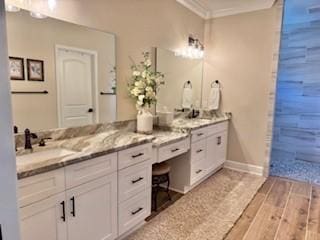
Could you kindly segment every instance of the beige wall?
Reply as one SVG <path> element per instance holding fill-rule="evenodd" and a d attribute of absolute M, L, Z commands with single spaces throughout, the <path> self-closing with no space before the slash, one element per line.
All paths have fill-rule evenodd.
<path fill-rule="evenodd" d="M 117 65 L 118 69 L 117 74 L 118 83 L 117 102 L 118 118 L 121 120 L 134 118 L 136 114 L 135 105 L 128 96 L 127 91 L 127 82 L 131 76 L 130 68 L 131 64 L 129 56 L 133 57 L 133 59 L 140 60 L 142 51 L 151 51 L 151 47 L 160 47 L 166 49 L 173 50 L 185 46 L 190 33 L 202 39 L 204 34 L 204 20 L 181 5 L 174 0 L 89 0 L 69 0 L 67 1 L 57 1 L 58 5 L 55 11 L 48 14 L 58 18 L 74 22 L 106 31 L 115 33 L 117 37 Z M 32 0 L 32 9 L 39 7 L 43 9 L 47 2 L 46 0 Z M 7 1 L 21 6 L 21 1 L 17 0 L 9 0 Z M 23 7 L 30 8 L 28 5 Z"/>
<path fill-rule="evenodd" d="M 43 129 L 58 128 L 57 89 L 55 55 L 56 44 L 94 51 L 98 54 L 98 83 L 97 92 L 100 110 L 98 122 L 114 121 L 114 117 L 116 110 L 115 102 L 110 100 L 110 96 L 99 96 L 100 91 L 106 92 L 110 87 L 110 83 L 114 76 L 110 72 L 115 65 L 115 36 L 113 35 L 60 21 L 50 18 L 40 20 L 30 17 L 29 12 L 25 11 L 21 11 L 18 13 L 7 13 L 7 27 L 8 47 L 10 56 L 44 60 L 45 82 L 23 81 L 11 81 L 12 90 L 17 91 L 41 91 L 46 90 L 50 93 L 47 95 L 12 95 L 14 124 L 18 126 L 22 130 L 26 128 L 30 128 L 34 131 Z M 25 70 L 25 77 L 27 80 L 27 73 Z"/>
<path fill-rule="evenodd" d="M 205 39 L 206 53 L 204 72 L 203 97 L 206 99 L 208 92 L 208 87 L 212 81 L 218 79 L 222 85 L 222 110 L 232 112 L 233 117 L 230 127 L 228 155 L 229 160 L 263 166 L 265 159 L 264 153 L 266 144 L 267 123 L 269 92 L 272 82 L 271 74 L 272 68 L 273 47 L 275 35 L 275 28 L 278 18 L 276 18 L 276 8 L 271 9 L 215 19 L 206 22 L 206 35 Z"/>

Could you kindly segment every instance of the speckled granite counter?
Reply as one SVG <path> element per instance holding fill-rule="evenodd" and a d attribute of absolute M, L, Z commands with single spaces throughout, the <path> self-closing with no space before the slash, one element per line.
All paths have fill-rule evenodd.
<path fill-rule="evenodd" d="M 173 120 L 171 127 L 172 130 L 175 131 L 188 132 L 192 130 L 196 130 L 197 129 L 215 124 L 222 122 L 227 121 L 231 118 L 231 116 L 227 114 L 224 114 L 224 115 L 210 119 L 194 119 L 178 118 Z"/>
<path fill-rule="evenodd" d="M 162 130 L 155 130 L 152 135 L 155 137 L 153 141 L 152 140 L 153 146 L 154 147 L 162 147 L 162 146 L 177 142 L 181 140 L 185 139 L 189 137 L 189 133 L 178 132 L 174 131 Z"/>
<path fill-rule="evenodd" d="M 159 147 L 179 141 L 189 137 L 191 130 L 194 130 L 221 122 L 229 120 L 230 116 L 226 114 L 212 119 L 175 119 L 170 127 L 163 129 L 155 129 L 152 135 L 139 134 L 134 132 L 135 121 L 131 121 L 94 125 L 76 128 L 60 129 L 40 132 L 36 133 L 41 137 L 52 137 L 53 141 L 49 142 L 46 147 L 40 147 L 34 145 L 33 152 L 39 152 L 47 150 L 59 148 L 74 151 L 69 154 L 62 157 L 52 158 L 48 160 L 35 160 L 34 162 L 26 161 L 19 161 L 19 156 L 28 154 L 31 150 L 25 150 L 21 147 L 23 142 L 22 135 L 17 135 L 16 140 L 20 148 L 17 152 L 17 169 L 18 179 L 20 179 L 49 171 L 104 155 L 146 143 L 152 143 L 154 147 Z"/>
<path fill-rule="evenodd" d="M 37 152 L 59 148 L 70 150 L 76 152 L 69 155 L 42 161 L 27 162 L 19 161 L 19 156 L 27 154 L 29 150 L 18 150 L 17 155 L 17 169 L 18 179 L 24 178 L 56 169 L 79 162 L 122 150 L 142 144 L 147 143 L 151 143 L 155 136 L 139 134 L 132 132 L 117 130 L 111 130 L 109 131 L 92 135 L 74 138 L 48 143 L 46 147 L 34 147 L 33 152 Z"/>

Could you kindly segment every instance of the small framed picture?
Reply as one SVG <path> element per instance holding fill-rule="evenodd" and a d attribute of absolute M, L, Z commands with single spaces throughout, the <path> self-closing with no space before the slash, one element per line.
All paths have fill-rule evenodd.
<path fill-rule="evenodd" d="M 25 80 L 24 65 L 24 59 L 19 57 L 9 57 L 9 69 L 10 79 L 13 80 Z"/>
<path fill-rule="evenodd" d="M 31 81 L 44 81 L 44 61 L 41 60 L 27 59 L 28 80 Z"/>

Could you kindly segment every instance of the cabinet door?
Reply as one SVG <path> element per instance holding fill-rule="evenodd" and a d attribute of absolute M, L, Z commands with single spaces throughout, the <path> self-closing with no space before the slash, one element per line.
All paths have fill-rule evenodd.
<path fill-rule="evenodd" d="M 215 135 L 216 139 L 215 152 L 216 152 L 215 156 L 217 165 L 218 166 L 222 165 L 226 160 L 227 154 L 227 142 L 228 132 L 226 131 L 222 132 L 221 132 Z"/>
<path fill-rule="evenodd" d="M 117 238 L 117 173 L 115 173 L 76 187 L 67 191 L 68 211 L 68 240 L 111 240 Z"/>
<path fill-rule="evenodd" d="M 21 236 L 22 240 L 67 240 L 67 230 L 65 216 L 65 193 L 61 193 L 46 199 L 21 208 L 20 209 L 20 218 Z"/>
<path fill-rule="evenodd" d="M 207 138 L 207 146 L 206 163 L 206 167 L 208 171 L 211 171 L 218 167 L 224 163 L 226 159 L 227 143 L 227 131 L 224 131 L 211 136 Z"/>

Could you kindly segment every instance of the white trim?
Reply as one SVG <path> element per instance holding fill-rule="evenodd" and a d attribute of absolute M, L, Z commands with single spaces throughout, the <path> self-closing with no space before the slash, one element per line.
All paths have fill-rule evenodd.
<path fill-rule="evenodd" d="M 258 2 L 254 4 L 251 3 L 246 6 L 242 7 L 237 7 L 225 9 L 220 9 L 216 10 L 207 8 L 202 5 L 200 1 L 201 0 L 175 0 L 204 19 L 208 19 L 226 16 L 255 11 L 271 8 L 275 2 L 275 0 L 261 1 Z"/>
<path fill-rule="evenodd" d="M 250 12 L 266 9 L 268 9 L 272 7 L 275 1 L 276 0 L 271 0 L 273 1 L 259 2 L 255 3 L 257 4 L 251 4 L 245 7 L 233 8 L 217 10 L 218 11 L 212 11 L 210 15 L 210 18 L 215 18 L 238 14 Z"/>
<path fill-rule="evenodd" d="M 224 169 L 225 168 L 242 172 L 244 172 L 256 175 L 263 176 L 263 167 L 255 165 L 242 163 L 229 160 L 227 160 L 224 165 Z"/>
<path fill-rule="evenodd" d="M 205 19 L 209 19 L 210 17 L 210 11 L 204 7 L 196 0 L 175 0 L 187 8 L 195 13 L 201 17 Z"/>
<path fill-rule="evenodd" d="M 63 127 L 62 126 L 61 112 L 60 91 L 60 81 L 59 74 L 58 70 L 59 70 L 57 62 L 58 58 L 58 54 L 59 50 L 66 50 L 75 51 L 92 55 L 94 64 L 94 75 L 93 77 L 94 79 L 92 87 L 93 87 L 93 94 L 94 92 L 93 100 L 94 110 L 95 108 L 94 115 L 95 113 L 94 123 L 99 123 L 100 118 L 99 113 L 99 93 L 98 88 L 99 90 L 98 79 L 98 55 L 97 51 L 96 51 L 85 49 L 63 45 L 56 44 L 55 47 L 55 57 L 56 71 L 57 93 L 57 105 L 58 115 L 57 113 L 59 128 Z"/>

